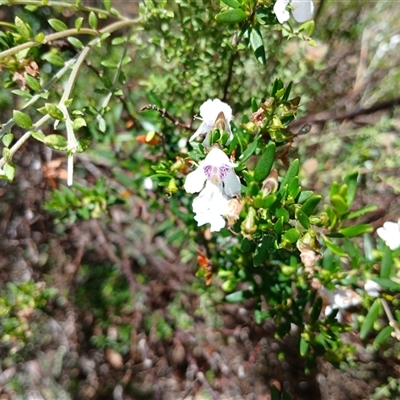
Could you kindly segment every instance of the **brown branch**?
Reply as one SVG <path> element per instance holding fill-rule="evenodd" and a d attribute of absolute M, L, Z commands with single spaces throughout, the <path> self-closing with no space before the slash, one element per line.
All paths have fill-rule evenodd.
<path fill-rule="evenodd" d="M 369 108 L 359 108 L 346 113 L 338 114 L 336 108 L 330 109 L 313 115 L 309 115 L 299 119 L 293 122 L 288 126 L 291 128 L 296 128 L 308 123 L 308 124 L 317 123 L 324 123 L 330 120 L 341 121 L 348 119 L 352 119 L 358 116 L 371 114 L 378 111 L 388 109 L 398 105 L 400 105 L 400 97 L 394 99 L 378 103 Z"/>
<path fill-rule="evenodd" d="M 222 101 L 226 102 L 228 94 L 228 90 L 233 76 L 233 69 L 234 61 L 236 57 L 237 53 L 235 52 L 233 52 L 230 59 L 229 63 L 227 80 L 226 80 L 224 88 Z"/>
<path fill-rule="evenodd" d="M 161 116 L 166 118 L 174 124 L 174 125 L 187 130 L 194 131 L 190 124 L 186 124 L 180 121 L 172 115 L 165 110 L 167 109 L 161 109 L 155 105 L 149 104 L 140 109 L 140 111 L 151 110 L 158 111 L 161 115 Z"/>

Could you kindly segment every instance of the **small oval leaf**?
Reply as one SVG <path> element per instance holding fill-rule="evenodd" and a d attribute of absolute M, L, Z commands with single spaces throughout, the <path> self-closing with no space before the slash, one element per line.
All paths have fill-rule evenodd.
<path fill-rule="evenodd" d="M 314 196 L 313 196 L 307 199 L 305 203 L 302 205 L 301 210 L 305 215 L 310 216 L 314 211 L 317 206 L 321 200 L 322 198 L 322 196 L 318 195 Z"/>
<path fill-rule="evenodd" d="M 67 25 L 65 23 L 58 19 L 52 18 L 53 19 L 49 19 L 48 21 L 50 25 L 54 30 L 58 32 L 63 31 L 68 29 Z"/>
<path fill-rule="evenodd" d="M 244 21 L 247 17 L 247 13 L 241 9 L 239 7 L 238 9 L 234 9 L 222 12 L 222 13 L 217 14 L 215 18 L 218 22 L 225 23 L 236 23 Z"/>
<path fill-rule="evenodd" d="M 54 134 L 53 134 L 46 136 L 44 139 L 44 143 L 49 147 L 56 150 L 63 151 L 67 151 L 68 147 L 66 138 L 60 135 Z"/>
<path fill-rule="evenodd" d="M 262 181 L 267 177 L 270 172 L 275 159 L 276 146 L 274 142 L 270 142 L 265 149 L 265 150 L 256 166 L 254 173 L 254 180 L 258 182 Z"/>
<path fill-rule="evenodd" d="M 376 299 L 370 308 L 362 324 L 360 331 L 360 337 L 363 341 L 368 335 L 379 315 L 381 311 L 381 303 L 380 299 Z"/>
<path fill-rule="evenodd" d="M 33 124 L 31 118 L 26 114 L 18 110 L 14 110 L 13 113 L 13 119 L 16 124 L 22 128 L 26 129 L 30 129 L 31 128 Z"/>

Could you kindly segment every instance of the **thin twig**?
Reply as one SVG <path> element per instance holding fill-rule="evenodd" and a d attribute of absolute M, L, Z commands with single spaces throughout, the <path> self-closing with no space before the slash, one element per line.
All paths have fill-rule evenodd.
<path fill-rule="evenodd" d="M 289 126 L 291 128 L 296 128 L 308 123 L 325 123 L 330 120 L 341 121 L 348 119 L 352 119 L 358 116 L 371 114 L 378 111 L 388 109 L 398 105 L 400 105 L 400 97 L 390 100 L 375 104 L 371 107 L 367 108 L 359 108 L 352 111 L 340 114 L 337 114 L 337 109 L 335 108 L 328 110 L 312 115 L 306 116 L 297 120 L 292 122 Z"/>
<path fill-rule="evenodd" d="M 77 5 L 76 2 L 71 3 L 71 2 L 56 0 L 52 1 L 34 0 L 9 0 L 8 6 L 17 5 L 35 5 L 38 7 L 44 6 L 51 7 L 57 7 L 62 9 L 69 8 L 75 11 L 79 11 L 92 12 L 114 18 L 124 19 L 125 18 L 119 15 L 114 12 L 110 12 L 105 9 L 98 8 L 84 5 Z"/>
<path fill-rule="evenodd" d="M 88 43 L 79 55 L 68 79 L 64 92 L 60 100 L 59 105 L 64 105 L 67 100 L 68 100 L 74 86 L 77 76 L 82 64 L 92 47 L 96 45 L 101 39 L 101 35 L 105 33 L 110 33 L 114 31 L 137 23 L 140 20 L 123 20 L 112 24 L 103 29 L 98 32 L 99 36 Z M 34 124 L 33 123 L 32 129 L 26 132 L 12 147 L 9 152 L 9 156 L 12 157 L 19 148 L 27 141 L 34 131 L 37 131 L 50 117 L 49 113 L 46 115 Z M 3 167 L 6 161 L 4 157 L 0 161 L 0 169 Z"/>
<path fill-rule="evenodd" d="M 400 329 L 398 325 L 396 320 L 394 318 L 386 299 L 381 298 L 381 302 L 383 306 L 384 310 L 389 321 L 389 325 L 394 329 L 394 332 L 396 339 L 400 341 Z"/>
<path fill-rule="evenodd" d="M 234 61 L 236 57 L 237 53 L 235 52 L 233 52 L 230 59 L 229 63 L 227 80 L 226 80 L 223 93 L 223 97 L 222 99 L 223 101 L 227 101 L 228 91 L 230 84 L 232 80 L 233 75 L 233 71 Z"/>
<path fill-rule="evenodd" d="M 180 127 L 187 130 L 194 131 L 190 124 L 186 124 L 180 121 L 172 115 L 165 110 L 167 109 L 162 109 L 156 106 L 157 105 L 148 104 L 140 109 L 140 111 L 151 110 L 158 111 L 161 115 L 161 116 L 166 118 L 170 121 L 176 126 Z"/>
<path fill-rule="evenodd" d="M 0 53 L 0 59 L 4 59 L 8 56 L 16 54 L 21 51 L 30 48 L 35 47 L 66 37 L 74 35 L 85 34 L 96 36 L 98 35 L 98 31 L 92 29 L 84 28 L 79 29 L 81 30 L 74 29 L 70 29 L 59 32 L 53 33 L 46 36 L 42 42 L 33 41 L 29 41 L 16 46 L 6 50 Z"/>

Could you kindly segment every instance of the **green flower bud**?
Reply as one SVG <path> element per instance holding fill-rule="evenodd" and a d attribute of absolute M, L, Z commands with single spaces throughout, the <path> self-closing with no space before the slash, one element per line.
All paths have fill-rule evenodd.
<path fill-rule="evenodd" d="M 242 234 L 246 237 L 248 237 L 255 233 L 257 231 L 256 216 L 256 211 L 253 207 L 249 207 L 248 213 L 244 221 L 242 222 L 241 227 Z"/>

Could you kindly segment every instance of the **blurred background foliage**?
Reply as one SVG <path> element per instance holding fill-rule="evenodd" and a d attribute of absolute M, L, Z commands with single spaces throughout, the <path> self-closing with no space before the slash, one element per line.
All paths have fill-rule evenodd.
<path fill-rule="evenodd" d="M 68 188 L 65 149 L 44 147 L 40 134 L 29 140 L 12 158 L 17 168 L 14 183 L 0 182 L 1 247 L 0 332 L 0 385 L 2 398 L 61 398 L 100 399 L 197 398 L 383 399 L 400 397 L 399 347 L 379 302 L 362 292 L 363 280 L 381 274 L 378 265 L 384 261 L 392 277 L 384 299 L 398 309 L 398 253 L 388 253 L 373 233 L 366 233 L 356 240 L 332 239 L 331 249 L 326 249 L 316 277 L 333 292 L 337 283 L 355 288 L 362 301 L 349 325 L 342 325 L 332 315 L 326 325 L 318 317 L 323 306 L 309 286 L 308 271 L 298 268 L 298 256 L 292 251 L 269 254 L 270 269 L 259 273 L 248 253 L 238 253 L 238 239 L 224 231 L 219 237 L 198 229 L 191 213 L 191 198 L 181 189 L 189 167 L 181 161 L 191 148 L 186 140 L 198 125 L 194 117 L 205 100 L 216 97 L 228 102 L 234 111 L 234 129 L 251 142 L 249 133 L 242 130 L 241 122 L 248 122 L 254 98 L 258 105 L 268 97 L 276 78 L 293 83 L 291 97 L 302 96 L 296 119 L 288 128 L 295 134 L 306 124 L 311 124 L 311 132 L 296 137 L 287 157 L 301 159 L 299 175 L 302 188 L 323 196 L 321 204 L 329 204 L 331 186 L 356 170 L 359 174 L 354 210 L 374 203 L 378 208 L 356 220 L 377 227 L 400 216 L 398 169 L 400 164 L 398 92 L 400 66 L 398 12 L 390 2 L 316 1 L 314 47 L 304 31 L 290 40 L 269 11 L 273 1 L 258 1 L 259 14 L 247 24 L 222 24 L 214 17 L 236 2 L 159 1 L 127 2 L 117 1 L 43 2 L 0 1 L 1 51 L 35 37 L 82 26 L 86 29 L 105 29 L 116 21 L 139 18 L 141 22 L 101 36 L 80 69 L 68 105 L 79 140 L 91 141 L 88 150 L 75 155 L 74 187 Z M 79 51 L 90 43 L 92 35 L 78 35 L 70 39 L 64 37 L 31 49 L 27 55 L 0 58 L 2 84 L 0 95 L 2 129 L 26 101 L 36 98 L 35 106 L 25 111 L 35 123 L 42 115 L 37 110 L 57 116 L 46 104 L 58 104 L 65 91 L 70 70 L 64 63 L 79 57 Z M 281 308 L 267 310 L 262 296 L 248 296 L 246 282 L 261 286 Z M 251 30 L 262 36 L 266 60 L 252 48 Z M 52 123 L 40 126 L 46 136 L 63 132 L 66 126 L 62 120 L 56 130 Z M 209 256 L 214 267 L 211 285 L 206 285 L 208 271 L 198 267 Z M 287 173 L 287 163 L 278 160 L 275 165 L 281 177 Z M 16 140 L 25 133 L 18 122 L 12 131 Z M 281 316 L 298 310 L 291 322 Z M 250 9 L 254 1 L 239 2 Z M 204 254 L 206 246 L 213 250 L 213 255 Z M 253 169 L 257 160 L 250 159 L 248 164 Z"/>

